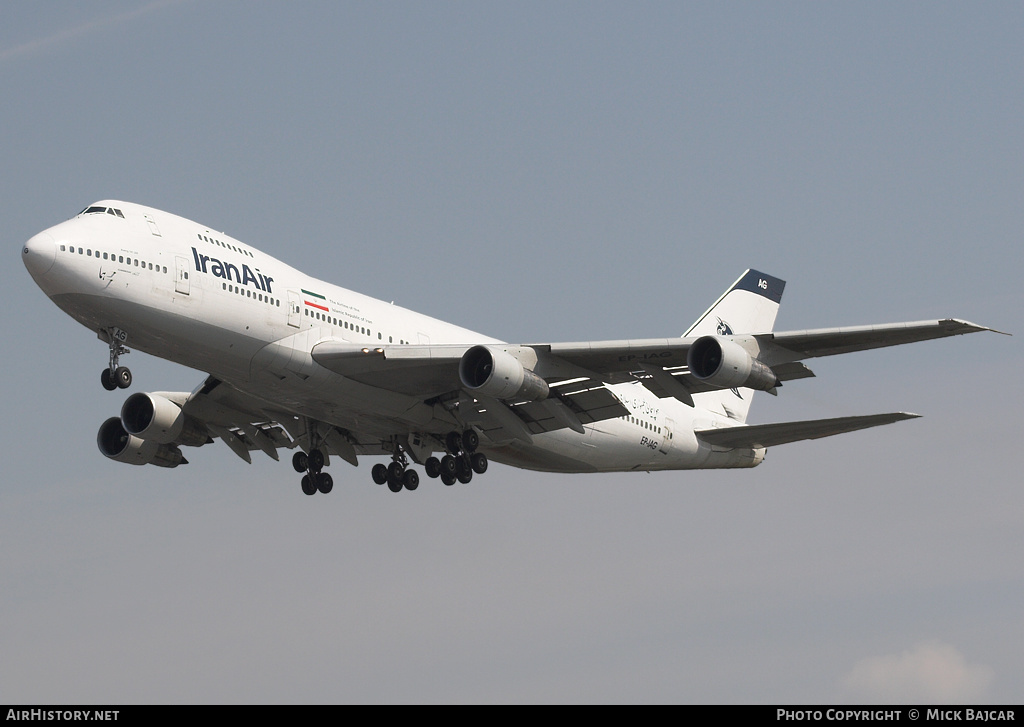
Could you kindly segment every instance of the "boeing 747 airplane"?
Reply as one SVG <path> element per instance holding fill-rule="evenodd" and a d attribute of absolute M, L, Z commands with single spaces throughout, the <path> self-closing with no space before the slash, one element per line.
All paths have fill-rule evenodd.
<path fill-rule="evenodd" d="M 277 460 L 281 449 L 293 449 L 292 463 L 306 495 L 331 492 L 334 479 L 324 470 L 335 457 L 356 466 L 363 456 L 390 457 L 372 466 L 372 479 L 396 492 L 417 489 L 420 479 L 413 462 L 448 486 L 485 473 L 491 460 L 526 469 L 566 473 L 752 467 L 762 463 L 767 447 L 897 422 L 917 415 L 894 413 L 756 425 L 745 424 L 754 391 L 776 394 L 782 383 L 813 376 L 804 359 L 995 329 L 955 319 L 773 333 L 785 281 L 748 269 L 680 338 L 509 344 L 313 278 L 240 241 L 182 217 L 132 203 L 110 200 L 91 204 L 74 217 L 34 236 L 23 246 L 23 261 L 36 283 L 59 308 L 92 331 L 110 348 L 100 379 L 106 390 L 128 389 L 133 376 L 120 362 L 130 347 L 208 373 L 193 392 L 133 393 L 119 412 L 100 426 L 96 441 L 102 454 L 118 462 L 174 467 L 188 463 L 181 449 L 220 441 L 247 463 L 256 449 Z"/>

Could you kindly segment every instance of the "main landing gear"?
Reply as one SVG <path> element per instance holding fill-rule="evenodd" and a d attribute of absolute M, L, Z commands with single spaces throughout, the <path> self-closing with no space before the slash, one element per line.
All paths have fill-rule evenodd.
<path fill-rule="evenodd" d="M 441 458 L 430 456 L 425 463 L 425 470 L 428 477 L 441 479 L 444 484 L 450 486 L 456 482 L 469 483 L 475 474 L 482 474 L 487 471 L 488 462 L 485 454 L 475 451 L 479 444 L 479 436 L 474 430 L 470 429 L 462 433 L 456 432 L 449 433 L 446 438 L 447 453 Z M 375 483 L 379 485 L 386 484 L 392 492 L 400 492 L 403 488 L 412 491 L 418 488 L 420 480 L 418 473 L 409 467 L 408 459 L 402 449 L 397 447 L 391 464 L 377 463 L 372 469 L 371 474 Z"/>
<path fill-rule="evenodd" d="M 469 429 L 461 434 L 451 431 L 446 438 L 447 453 L 439 459 L 432 456 L 425 461 L 426 474 L 432 478 L 440 478 L 446 486 L 452 486 L 456 481 L 467 484 L 472 481 L 474 473 L 483 475 L 489 466 L 485 454 L 475 451 L 479 445 L 479 437 L 475 430 Z"/>
<path fill-rule="evenodd" d="M 322 471 L 325 460 L 323 453 L 320 449 L 313 448 L 308 454 L 301 451 L 295 453 L 292 458 L 292 465 L 296 472 L 307 473 L 302 477 L 301 484 L 303 493 L 307 495 L 313 495 L 317 493 L 327 494 L 333 490 L 333 479 L 330 474 Z"/>
<path fill-rule="evenodd" d="M 488 470 L 488 460 L 484 454 L 476 451 L 479 444 L 479 435 L 472 429 L 461 432 L 450 432 L 445 441 L 447 453 L 441 458 L 430 456 L 425 463 L 426 474 L 432 478 L 440 478 L 445 485 L 450 486 L 458 481 L 468 485 L 476 474 L 482 475 Z M 397 493 L 404 489 L 414 492 L 420 485 L 420 476 L 417 471 L 409 466 L 409 459 L 402 447 L 396 441 L 391 463 L 386 465 L 382 463 L 375 464 L 371 471 L 373 481 L 379 485 L 387 485 L 390 490 Z M 292 464 L 296 472 L 304 473 L 301 483 L 303 494 L 310 495 L 319 493 L 327 494 L 333 490 L 333 478 L 323 470 L 325 457 L 321 449 L 313 448 L 308 453 L 300 451 L 293 453 Z"/>
<path fill-rule="evenodd" d="M 105 390 L 112 391 L 119 388 L 124 389 L 129 388 L 132 382 L 132 374 L 128 368 L 119 366 L 119 357 L 130 352 L 115 336 L 111 334 L 109 343 L 110 353 L 109 366 L 101 372 L 101 383 Z"/>

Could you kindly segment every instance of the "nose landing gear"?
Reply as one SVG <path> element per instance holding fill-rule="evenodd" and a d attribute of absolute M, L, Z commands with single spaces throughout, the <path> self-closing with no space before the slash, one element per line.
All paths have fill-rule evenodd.
<path fill-rule="evenodd" d="M 130 352 L 123 344 L 122 340 L 118 338 L 118 332 L 112 331 L 108 333 L 110 338 L 109 347 L 110 351 L 109 366 L 101 372 L 101 383 L 105 390 L 125 389 L 129 388 L 132 382 L 132 374 L 128 368 L 119 366 L 119 357 Z"/>

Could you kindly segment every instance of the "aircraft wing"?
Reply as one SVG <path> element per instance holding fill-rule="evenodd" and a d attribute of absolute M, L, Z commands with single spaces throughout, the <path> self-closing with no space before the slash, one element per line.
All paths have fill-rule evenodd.
<path fill-rule="evenodd" d="M 587 379 L 592 385 L 638 381 L 661 398 L 671 396 L 693 405 L 692 394 L 722 388 L 693 377 L 687 367 L 687 354 L 699 337 L 517 344 L 490 343 L 485 345 L 510 352 L 528 368 L 549 383 Z M 937 320 L 771 333 L 720 336 L 738 343 L 752 355 L 770 367 L 779 383 L 815 375 L 800 360 L 985 331 L 1000 331 L 957 319 Z M 371 386 L 426 399 L 460 390 L 459 361 L 472 344 L 432 345 L 391 345 L 369 348 L 341 341 L 324 341 L 313 347 L 312 358 L 328 369 Z"/>
<path fill-rule="evenodd" d="M 831 328 L 762 334 L 755 336 L 760 342 L 781 348 L 796 355 L 786 356 L 777 352 L 768 356 L 788 361 L 847 353 L 984 331 L 1003 332 L 958 319 L 943 319 L 935 321 L 920 321 L 867 326 Z"/>
<path fill-rule="evenodd" d="M 746 447 L 755 448 L 768 447 L 797 441 L 821 438 L 843 433 L 889 424 L 908 419 L 917 418 L 921 415 L 899 412 L 883 414 L 755 425 L 743 425 L 734 427 L 699 430 L 695 432 L 696 436 L 712 445 L 726 447 Z"/>
<path fill-rule="evenodd" d="M 514 439 L 529 441 L 530 435 L 566 428 L 582 432 L 584 424 L 625 415 L 629 412 L 596 375 L 571 376 L 549 371 L 550 396 L 542 401 L 512 400 L 500 401 L 484 395 L 469 395 L 463 391 L 459 375 L 459 363 L 472 344 L 434 345 L 392 345 L 369 348 L 338 341 L 324 341 L 313 347 L 312 356 L 322 366 L 361 383 L 425 400 L 443 397 L 450 402 L 457 401 L 464 418 L 474 423 L 493 440 Z M 503 344 L 492 344 L 501 349 L 514 349 L 522 355 L 526 347 L 508 347 Z"/>

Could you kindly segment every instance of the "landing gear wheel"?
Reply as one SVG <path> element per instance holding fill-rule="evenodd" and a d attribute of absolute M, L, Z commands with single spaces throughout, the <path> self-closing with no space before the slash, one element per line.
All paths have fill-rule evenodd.
<path fill-rule="evenodd" d="M 436 457 L 429 457 L 425 463 L 425 471 L 428 477 L 432 478 L 437 478 L 441 473 L 441 461 Z"/>
<path fill-rule="evenodd" d="M 317 488 L 311 479 L 309 475 L 304 475 L 301 481 L 301 485 L 303 493 L 307 495 L 313 495 L 317 492 Z"/>
<path fill-rule="evenodd" d="M 310 450 L 308 457 L 308 467 L 311 472 L 317 473 L 321 471 L 324 465 L 325 458 L 321 450 L 315 448 Z"/>
<path fill-rule="evenodd" d="M 440 471 L 442 477 L 447 474 L 453 477 L 455 476 L 457 469 L 457 463 L 456 458 L 450 455 L 445 455 L 440 461 L 441 470 Z"/>
<path fill-rule="evenodd" d="M 463 484 L 468 484 L 472 481 L 473 477 L 473 472 L 470 468 L 467 472 L 460 472 L 455 476 L 459 482 Z"/>
<path fill-rule="evenodd" d="M 408 469 L 403 473 L 402 481 L 405 488 L 410 491 L 416 490 L 419 485 L 419 475 L 414 469 Z"/>
<path fill-rule="evenodd" d="M 316 475 L 316 489 L 323 494 L 329 494 L 333 488 L 333 479 L 329 473 L 323 472 Z"/>
<path fill-rule="evenodd" d="M 388 482 L 388 467 L 381 463 L 378 463 L 372 467 L 371 473 L 373 480 L 377 485 L 382 485 Z"/>
<path fill-rule="evenodd" d="M 389 489 L 393 492 L 399 492 L 403 486 L 403 475 L 405 470 L 399 462 L 393 461 L 387 468 L 387 482 Z"/>
<path fill-rule="evenodd" d="M 451 474 L 445 473 L 441 473 L 440 477 L 444 485 L 449 486 L 455 485 L 456 480 L 456 476 Z"/>
<path fill-rule="evenodd" d="M 300 451 L 293 454 L 292 463 L 293 468 L 296 472 L 303 473 L 308 471 L 308 457 L 305 452 Z"/>
<path fill-rule="evenodd" d="M 446 434 L 446 445 L 449 452 L 453 455 L 459 453 L 462 443 L 462 436 L 457 432 L 453 431 Z"/>
<path fill-rule="evenodd" d="M 117 367 L 114 373 L 114 381 L 117 387 L 122 389 L 126 389 L 130 387 L 132 382 L 132 375 L 129 369 L 125 367 Z"/>
<path fill-rule="evenodd" d="M 475 430 L 472 429 L 468 429 L 463 432 L 461 439 L 463 448 L 466 453 L 471 453 L 475 452 L 479 445 L 479 437 Z"/>
<path fill-rule="evenodd" d="M 105 390 L 112 391 L 118 388 L 117 383 L 112 378 L 109 368 L 105 368 L 101 373 L 101 384 Z"/>
<path fill-rule="evenodd" d="M 477 474 L 483 475 L 487 471 L 488 465 L 488 461 L 486 457 L 483 453 L 478 452 L 471 455 L 470 460 L 472 470 Z"/>

